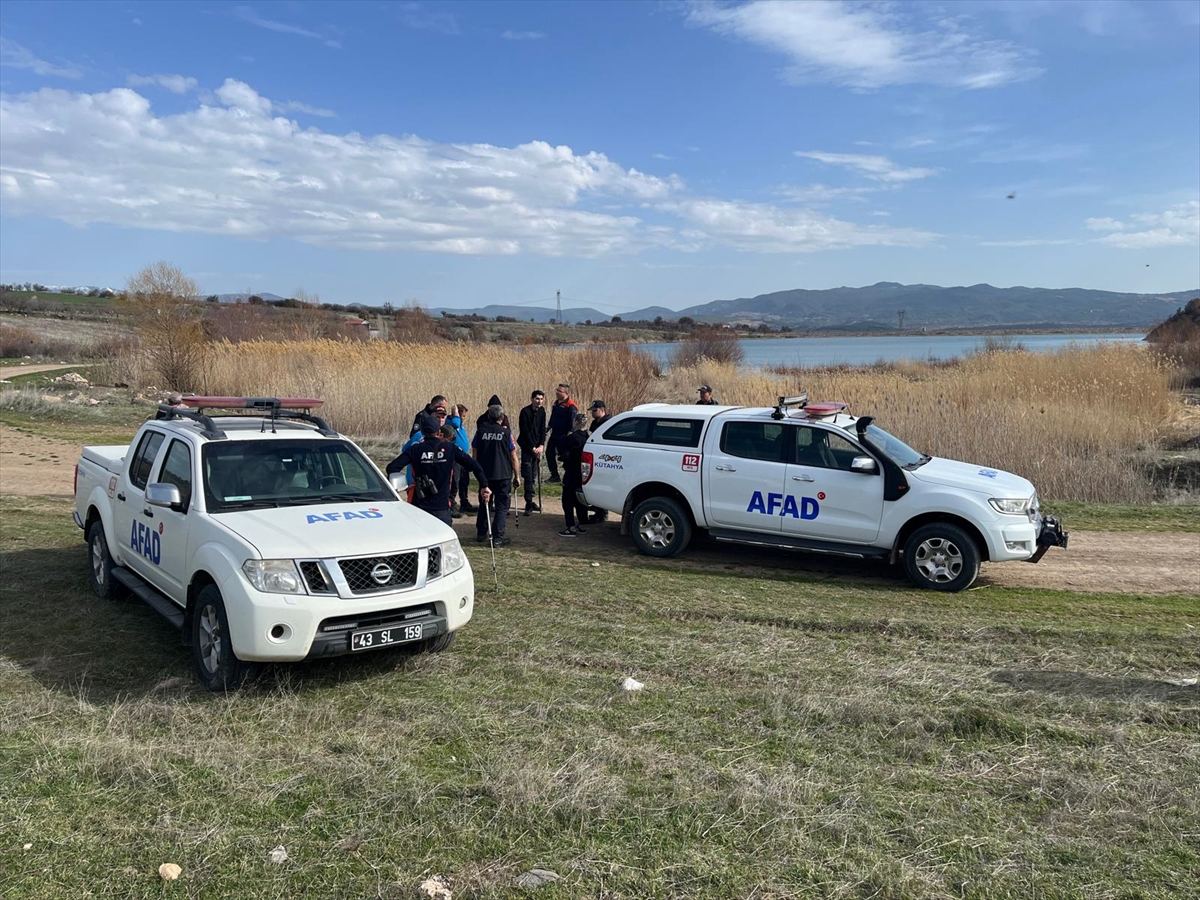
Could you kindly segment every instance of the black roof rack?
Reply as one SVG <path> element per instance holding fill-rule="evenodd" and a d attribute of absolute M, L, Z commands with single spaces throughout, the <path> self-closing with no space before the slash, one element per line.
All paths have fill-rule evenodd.
<path fill-rule="evenodd" d="M 786 409 L 793 406 L 802 409 L 807 405 L 809 399 L 807 392 L 801 392 L 800 394 L 788 397 L 780 396 L 776 407 L 772 414 L 772 419 L 779 420 L 786 418 Z"/>
<path fill-rule="evenodd" d="M 155 419 L 161 420 L 188 419 L 197 422 L 203 427 L 202 434 L 213 441 L 227 439 L 226 433 L 217 426 L 212 417 L 203 413 L 204 409 L 245 409 L 249 414 L 236 415 L 232 418 L 249 418 L 262 417 L 264 429 L 268 422 L 273 423 L 281 419 L 299 420 L 315 425 L 319 433 L 325 436 L 338 436 L 338 432 L 330 427 L 322 417 L 292 408 L 285 409 L 277 398 L 239 398 L 239 403 L 208 402 L 226 398 L 184 398 L 196 402 L 196 408 L 181 408 L 160 402 Z"/>

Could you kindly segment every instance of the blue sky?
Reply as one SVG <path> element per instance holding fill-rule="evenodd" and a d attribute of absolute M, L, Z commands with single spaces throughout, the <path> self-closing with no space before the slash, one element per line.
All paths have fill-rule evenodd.
<path fill-rule="evenodd" d="M 306 290 L 326 301 L 460 306 L 548 302 L 561 289 L 566 303 L 617 313 L 657 303 L 672 308 L 777 290 L 902 282 L 1086 287 L 1147 293 L 1200 287 L 1200 2 L 986 0 L 970 3 L 685 3 L 5 2 L 0 24 L 0 280 L 119 286 L 145 263 L 166 258 L 192 275 L 205 293 Z"/>

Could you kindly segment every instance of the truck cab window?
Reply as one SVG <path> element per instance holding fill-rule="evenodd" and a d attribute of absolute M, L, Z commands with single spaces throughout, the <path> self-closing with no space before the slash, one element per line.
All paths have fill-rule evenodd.
<path fill-rule="evenodd" d="M 863 451 L 848 440 L 828 430 L 804 426 L 794 428 L 796 437 L 795 462 L 800 465 L 850 471 L 852 460 L 857 456 L 865 455 Z"/>
<path fill-rule="evenodd" d="M 182 512 L 186 513 L 190 505 L 192 490 L 192 481 L 191 456 L 190 449 L 187 444 L 179 440 L 174 440 L 169 448 L 159 475 L 159 483 L 174 485 L 179 489 L 182 507 Z"/>
<path fill-rule="evenodd" d="M 131 484 L 139 489 L 145 490 L 152 467 L 165 436 L 162 432 L 150 430 L 145 433 L 129 465 L 129 476 Z"/>
<path fill-rule="evenodd" d="M 724 427 L 721 439 L 721 450 L 729 455 L 742 458 L 776 462 L 786 462 L 786 448 L 783 438 L 784 426 L 774 422 L 728 422 Z"/>

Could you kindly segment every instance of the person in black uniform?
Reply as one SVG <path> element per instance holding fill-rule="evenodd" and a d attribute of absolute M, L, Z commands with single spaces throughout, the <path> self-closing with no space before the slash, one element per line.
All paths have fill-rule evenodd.
<path fill-rule="evenodd" d="M 566 436 L 564 443 L 564 465 L 562 485 L 563 494 L 562 499 L 566 528 L 558 533 L 561 537 L 573 537 L 585 532 L 583 525 L 587 519 L 587 507 L 578 501 L 577 493 L 582 487 L 582 457 L 589 434 L 586 429 L 586 416 L 582 413 L 576 413 L 574 420 L 574 430 Z"/>
<path fill-rule="evenodd" d="M 454 464 L 462 465 L 474 473 L 481 486 L 481 497 L 486 502 L 491 496 L 488 479 L 477 461 L 462 451 L 451 441 L 447 441 L 438 436 L 442 424 L 433 416 L 422 417 L 420 427 L 424 439 L 412 445 L 389 463 L 386 468 L 388 475 L 401 471 L 411 464 L 416 488 L 413 505 L 434 516 L 448 525 L 452 524 L 450 504 L 450 491 Z"/>
<path fill-rule="evenodd" d="M 445 414 L 447 403 L 446 398 L 441 395 L 435 395 L 426 406 L 415 415 L 410 431 L 410 437 L 417 435 L 421 430 L 422 422 L 425 417 L 435 415 L 439 409 Z"/>
<path fill-rule="evenodd" d="M 594 399 L 588 409 L 592 418 L 587 430 L 589 435 L 594 433 L 608 423 L 609 419 L 605 402 L 600 399 Z M 608 519 L 608 510 L 598 507 L 588 507 L 588 516 L 586 521 L 590 524 L 600 524 Z"/>
<path fill-rule="evenodd" d="M 520 484 L 516 474 L 519 470 L 515 443 L 510 428 L 503 424 L 505 413 L 503 407 L 498 404 L 488 406 L 487 418 L 479 427 L 472 442 L 473 453 L 487 479 L 483 482 L 493 486 L 491 534 L 494 547 L 505 546 L 512 542 L 505 535 L 511 488 Z M 485 504 L 477 514 L 477 541 L 484 542 L 488 537 L 488 508 Z"/>
<path fill-rule="evenodd" d="M 712 389 L 709 385 L 705 384 L 698 387 L 699 398 L 696 405 L 718 405 L 718 401 L 715 400 L 712 393 Z"/>
<path fill-rule="evenodd" d="M 544 391 L 534 390 L 531 394 L 531 403 L 521 410 L 519 417 L 520 430 L 517 440 L 520 451 L 520 473 L 524 484 L 525 516 L 541 509 L 534 501 L 534 489 L 546 443 L 547 426 Z"/>

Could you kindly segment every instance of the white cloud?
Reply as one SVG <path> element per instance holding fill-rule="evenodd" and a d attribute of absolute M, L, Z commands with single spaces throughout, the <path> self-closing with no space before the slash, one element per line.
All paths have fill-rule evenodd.
<path fill-rule="evenodd" d="M 655 152 L 651 154 L 652 158 L 659 160 L 669 161 L 675 158 L 671 156 L 660 152 Z"/>
<path fill-rule="evenodd" d="M 335 118 L 337 114 L 333 111 L 325 108 L 317 107 L 298 101 L 286 101 L 286 102 L 274 104 L 274 108 L 280 111 L 287 112 L 295 112 L 325 118 Z"/>
<path fill-rule="evenodd" d="M 868 4 L 845 2 L 779 2 L 775 0 L 753 0 L 741 5 L 720 5 L 710 2 L 693 2 L 687 6 L 687 23 L 747 41 L 785 55 L 791 61 L 783 76 L 792 83 L 830 82 L 858 89 L 875 89 L 894 84 L 937 84 L 973 89 L 994 87 L 1035 77 L 1043 71 L 1032 64 L 1034 53 L 1006 41 L 986 39 L 966 31 L 963 18 L 943 15 L 935 7 L 912 4 Z"/>
<path fill-rule="evenodd" d="M 795 151 L 795 156 L 817 160 L 826 164 L 842 166 L 862 173 L 875 180 L 891 183 L 901 183 L 924 178 L 936 174 L 939 170 L 930 168 L 903 168 L 882 155 L 851 154 L 831 153 L 819 151 Z"/>
<path fill-rule="evenodd" d="M 1068 239 L 1045 239 L 1035 238 L 1033 239 L 999 240 L 993 241 L 980 241 L 980 246 L 995 247 L 1003 247 L 1020 248 L 1038 246 L 1053 246 L 1068 245 L 1078 243 L 1077 241 Z"/>
<path fill-rule="evenodd" d="M 457 14 L 441 11 L 431 11 L 423 6 L 420 2 L 402 2 L 395 5 L 401 24 L 411 29 L 433 31 L 449 35 L 458 35 L 460 31 Z"/>
<path fill-rule="evenodd" d="M 265 18 L 259 15 L 251 6 L 236 6 L 232 13 L 234 17 L 250 25 L 278 33 L 289 34 L 322 41 L 326 46 L 337 49 L 341 48 L 341 42 L 328 38 L 324 34 L 299 26 Z"/>
<path fill-rule="evenodd" d="M 1145 249 L 1168 246 L 1189 245 L 1200 245 L 1200 201 L 1194 200 L 1173 207 L 1161 213 L 1137 214 L 1130 216 L 1128 222 L 1107 218 L 1088 218 L 1084 225 L 1090 230 L 1111 232 L 1096 241 L 1123 249 Z"/>
<path fill-rule="evenodd" d="M 198 83 L 195 78 L 176 74 L 167 75 L 159 74 L 144 76 L 130 74 L 127 78 L 127 84 L 131 87 L 157 85 L 175 94 L 184 94 L 196 87 Z"/>
<path fill-rule="evenodd" d="M 507 30 L 502 33 L 502 38 L 506 40 L 522 41 L 541 40 L 546 37 L 545 33 L 538 31 L 521 31 Z"/>
<path fill-rule="evenodd" d="M 694 195 L 677 176 L 657 177 L 624 167 L 603 154 L 535 141 L 507 148 L 484 143 L 438 143 L 411 136 L 341 134 L 299 124 L 274 112 L 289 105 L 274 103 L 243 82 L 230 79 L 187 112 L 156 116 L 149 100 L 127 87 L 93 94 L 47 89 L 19 96 L 0 96 L 0 138 L 6 151 L 0 165 L 0 194 L 7 216 L 42 215 L 78 225 L 101 223 L 163 231 L 209 233 L 251 239 L 284 238 L 321 246 L 389 251 L 596 256 L 665 246 L 685 250 L 725 245 L 766 252 L 807 252 L 873 244 L 913 246 L 929 242 L 935 236 L 910 229 L 860 225 L 804 210 Z"/>
<path fill-rule="evenodd" d="M 705 198 L 695 198 L 661 205 L 663 209 L 673 212 L 693 225 L 682 233 L 683 238 L 695 241 L 697 250 L 706 242 L 716 242 L 742 250 L 766 252 L 814 252 L 870 245 L 903 246 L 922 246 L 937 238 L 935 234 L 908 229 L 879 226 L 862 226 L 801 210 L 782 209 L 771 205 Z"/>
<path fill-rule="evenodd" d="M 783 185 L 774 192 L 791 201 L 801 203 L 827 203 L 835 200 L 846 199 L 865 202 L 867 195 L 886 189 L 880 186 L 835 187 L 819 183 L 804 185 Z"/>
<path fill-rule="evenodd" d="M 74 65 L 60 66 L 45 61 L 35 56 L 30 50 L 19 44 L 6 38 L 0 37 L 0 66 L 33 71 L 37 75 L 77 79 L 82 76 L 82 72 Z"/>

